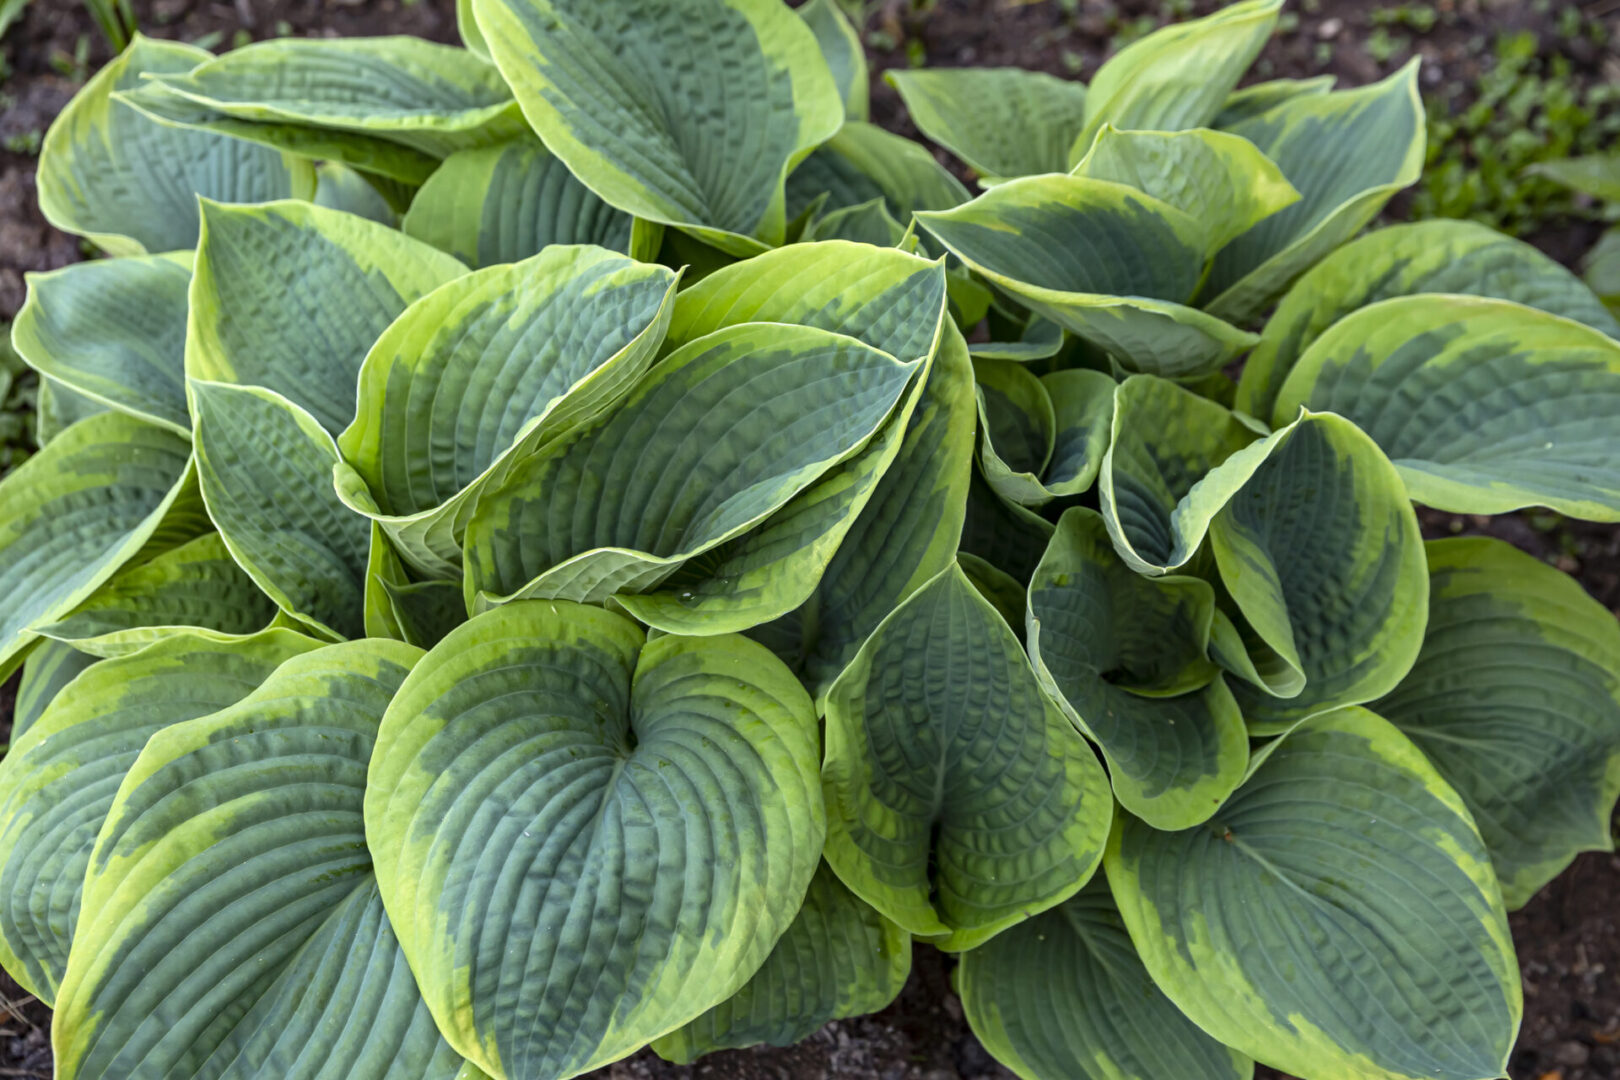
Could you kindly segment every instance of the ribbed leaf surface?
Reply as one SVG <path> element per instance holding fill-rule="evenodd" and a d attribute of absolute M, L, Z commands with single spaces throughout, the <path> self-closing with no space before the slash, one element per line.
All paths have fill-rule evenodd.
<path fill-rule="evenodd" d="M 887 81 L 898 90 L 914 123 L 924 135 L 950 151 L 984 177 L 1004 179 L 1069 170 L 1069 151 L 1085 123 L 1086 87 L 1081 83 L 1019 68 L 941 68 L 916 70 L 894 69 L 884 74 Z"/>

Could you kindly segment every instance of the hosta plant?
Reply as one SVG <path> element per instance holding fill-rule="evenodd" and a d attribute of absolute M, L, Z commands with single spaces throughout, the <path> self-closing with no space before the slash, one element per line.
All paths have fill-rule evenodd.
<path fill-rule="evenodd" d="M 974 195 L 921 146 L 869 125 L 860 43 L 831 0 L 464 0 L 461 49 L 400 38 L 263 42 L 222 55 L 142 38 L 84 87 L 48 134 L 39 167 L 43 211 L 111 256 L 33 277 L 12 340 L 41 377 L 40 453 L 0 482 L 0 673 L 23 669 L 9 752 L 0 765 L 0 964 L 53 1008 L 61 1080 L 287 1077 L 558 1080 L 648 1047 L 680 1063 L 720 1048 L 789 1042 L 895 999 L 918 947 L 950 952 L 967 1020 L 995 1056 L 1031 1080 L 1242 1080 L 1259 1060 L 1311 1080 L 1500 1077 L 1522 1013 L 1507 916 L 1584 850 L 1604 848 L 1620 782 L 1620 626 L 1569 578 L 1493 539 L 1423 540 L 1413 503 L 1473 515 L 1531 507 L 1620 522 L 1620 326 L 1581 281 L 1523 243 L 1447 221 L 1361 232 L 1424 158 L 1414 70 L 1367 88 L 1240 80 L 1279 18 L 1279 0 L 1252 0 L 1144 38 L 1107 62 L 1089 87 L 1013 70 L 920 71 L 894 77 L 919 127 L 979 176 Z"/>

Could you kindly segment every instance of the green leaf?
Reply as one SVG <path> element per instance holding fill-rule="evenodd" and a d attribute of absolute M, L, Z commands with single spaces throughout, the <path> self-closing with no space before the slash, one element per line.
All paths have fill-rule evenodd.
<path fill-rule="evenodd" d="M 973 470 L 969 483 L 960 542 L 960 550 L 976 556 L 1020 582 L 1028 582 L 1039 562 L 1054 531 L 1052 524 L 1031 510 L 1004 499 L 993 490 L 979 470 Z"/>
<path fill-rule="evenodd" d="M 1213 316 L 1243 324 L 1260 314 L 1305 271 L 1357 234 L 1397 191 L 1415 182 L 1422 171 L 1426 140 L 1425 115 L 1417 87 L 1417 58 L 1380 83 L 1344 92 L 1296 95 L 1269 110 L 1233 126 L 1232 133 L 1249 140 L 1278 165 L 1303 199 L 1257 224 L 1218 253 L 1201 295 L 1210 299 L 1202 304 Z"/>
<path fill-rule="evenodd" d="M 219 533 L 209 533 L 157 555 L 153 560 L 124 568 L 60 620 L 37 626 L 38 633 L 99 656 L 121 656 L 178 633 L 217 640 L 248 635 L 267 628 L 278 609 L 233 559 Z"/>
<path fill-rule="evenodd" d="M 461 574 L 461 538 L 479 492 L 498 487 L 525 458 L 597 419 L 625 397 L 650 367 L 669 321 L 679 275 L 665 268 L 638 263 L 596 247 L 555 245 L 520 263 L 490 267 L 459 278 L 415 301 L 379 336 L 360 368 L 358 414 L 337 440 L 346 465 L 339 468 L 338 492 L 348 507 L 380 521 L 407 561 L 430 576 L 453 579 Z"/>
<path fill-rule="evenodd" d="M 949 209 L 968 200 L 967 190 L 921 145 L 869 123 L 849 122 L 805 159 L 787 179 L 787 215 L 794 220 L 820 197 L 826 195 L 826 211 L 860 205 L 881 197 L 892 216 L 903 225 L 910 224 L 914 211 Z"/>
<path fill-rule="evenodd" d="M 679 295 L 670 332 L 670 344 L 684 343 L 742 321 L 798 323 L 851 336 L 903 360 L 922 359 L 917 396 L 895 458 L 844 537 L 806 602 L 777 622 L 751 631 L 799 673 L 818 700 L 869 634 L 898 603 L 949 564 L 959 541 L 973 447 L 974 406 L 972 372 L 964 341 L 944 317 L 945 285 L 940 266 L 897 251 L 883 251 L 841 242 L 789 246 L 714 275 Z"/>
<path fill-rule="evenodd" d="M 1265 218 L 1299 201 L 1301 197 L 1275 164 L 1244 137 L 1202 128 L 1176 132 L 1122 131 L 1104 123 L 1086 156 L 1072 169 L 1072 175 L 1130 185 L 1182 211 L 1204 227 L 1206 252 L 1215 252 Z"/>
<path fill-rule="evenodd" d="M 0 481 L 0 504 L 7 508 L 0 518 L 0 594 L 9 599 L 0 617 L 0 673 L 9 673 L 30 639 L 29 627 L 63 617 L 142 549 L 182 490 L 191 449 L 186 440 L 168 430 L 113 412 L 96 414 L 73 425 Z"/>
<path fill-rule="evenodd" d="M 1253 84 L 1231 92 L 1210 126 L 1219 129 L 1227 129 L 1296 97 L 1326 94 L 1331 91 L 1336 81 L 1332 74 L 1303 79 L 1279 79 Z"/>
<path fill-rule="evenodd" d="M 1620 337 L 1620 324 L 1572 273 L 1528 244 L 1472 222 L 1435 220 L 1380 229 L 1343 247 L 1307 273 L 1286 296 L 1265 327 L 1261 342 L 1246 361 L 1235 407 L 1264 420 L 1272 417 L 1281 386 L 1307 349 L 1333 324 L 1367 306 L 1396 297 L 1440 293 L 1480 296 L 1509 300 L 1581 322 L 1614 337 Z"/>
<path fill-rule="evenodd" d="M 325 161 L 317 164 L 317 187 L 313 201 L 318 205 L 354 214 L 390 227 L 398 225 L 398 217 L 384 194 L 358 171 L 338 161 Z"/>
<path fill-rule="evenodd" d="M 1083 369 L 1064 370 L 1037 377 L 1022 365 L 1011 361 L 975 360 L 982 439 L 979 450 L 981 468 L 989 484 L 1005 499 L 1023 506 L 1041 506 L 1053 499 L 1081 494 L 1094 482 L 1107 449 L 1114 404 L 1115 382 L 1104 373 Z"/>
<path fill-rule="evenodd" d="M 1503 1076 L 1522 1010 L 1519 976 L 1500 896 L 1486 851 L 1462 802 L 1412 744 L 1386 721 L 1362 709 L 1345 709 L 1314 719 L 1279 744 L 1208 825 L 1170 834 L 1126 818 L 1110 842 L 1106 875 L 1130 936 L 1158 987 L 1204 1031 L 1257 1060 L 1299 1076 L 1357 1080 L 1484 1080 Z"/>
<path fill-rule="evenodd" d="M 667 1060 L 684 1065 L 714 1050 L 760 1045 L 790 1046 L 810 1036 L 831 1020 L 877 1012 L 891 1003 L 903 988 L 911 965 L 911 936 L 850 892 L 823 861 L 818 868 L 798 913 L 754 977 L 736 994 L 689 1023 L 654 1042 L 653 1049 Z"/>
<path fill-rule="evenodd" d="M 76 1079 L 155 1075 L 189 1078 L 340 1075 L 358 1080 L 426 1080 L 455 1076 L 463 1062 L 439 1037 L 383 910 L 365 844 L 363 812 L 368 762 L 384 707 L 420 651 L 399 642 L 368 641 L 334 646 L 288 660 L 251 695 L 220 712 L 171 726 L 152 735 L 121 784 L 90 859 L 79 923 L 53 1026 L 59 1076 Z"/>
<path fill-rule="evenodd" d="M 467 611 L 459 582 L 437 580 L 413 581 L 379 523 L 374 521 L 365 583 L 364 622 L 367 637 L 386 637 L 405 641 L 422 648 L 432 648 L 448 631 L 467 620 Z"/>
<path fill-rule="evenodd" d="M 448 634 L 413 670 L 384 718 L 365 796 L 367 834 L 387 910 L 435 1018 L 451 1044 L 494 1076 L 573 1076 L 617 1058 L 699 1016 L 744 986 L 792 920 L 815 871 L 823 833 L 814 710 L 796 679 L 762 647 L 735 636 L 645 638 L 636 624 L 604 610 L 556 602 L 512 604 L 479 616 Z"/>
<path fill-rule="evenodd" d="M 881 247 L 896 247 L 907 243 L 908 233 L 889 212 L 883 198 L 877 197 L 865 203 L 837 209 L 815 216 L 806 226 L 801 237 L 804 242 L 839 239 Z M 910 250 L 914 250 L 916 241 L 913 236 Z"/>
<path fill-rule="evenodd" d="M 1582 519 L 1620 521 L 1620 436 L 1613 423 L 1615 394 L 1620 394 L 1620 342 L 1582 324 L 1504 300 L 1428 295 L 1387 300 L 1338 321 L 1307 349 L 1281 387 L 1273 416 L 1292 415 L 1301 405 L 1336 412 L 1361 425 L 1397 467 L 1411 499 L 1453 512 L 1491 514 L 1541 504 Z"/>
<path fill-rule="evenodd" d="M 80 673 L 101 658 L 77 650 L 61 641 L 41 640 L 30 650 L 22 667 L 11 720 L 10 740 L 13 747 L 17 743 L 64 687 Z"/>
<path fill-rule="evenodd" d="M 111 100 L 113 92 L 138 87 L 143 76 L 187 71 L 210 57 L 204 50 L 179 43 L 156 41 L 137 34 L 129 47 L 91 79 L 60 114 L 45 137 L 39 161 L 38 182 L 41 212 L 57 228 L 86 237 L 115 256 L 157 253 L 195 247 L 198 241 L 197 196 L 225 202 L 255 202 L 283 198 L 306 198 L 314 192 L 314 174 L 309 162 L 285 157 L 276 151 L 222 136 L 157 124 L 128 106 Z"/>
<path fill-rule="evenodd" d="M 1600 238 L 1597 244 L 1583 257 L 1581 265 L 1584 280 L 1613 314 L 1620 315 L 1620 227 L 1611 227 Z"/>
<path fill-rule="evenodd" d="M 1025 1080 L 1166 1080 L 1183 1077 L 1204 1080 L 1251 1080 L 1253 1062 L 1204 1034 L 1153 985 L 1104 882 L 1098 877 L 1071 899 L 1007 931 L 963 956 L 955 978 L 969 1025 L 991 1054 Z"/>
<path fill-rule="evenodd" d="M 1502 542 L 1483 538 L 1458 538 L 1428 543 L 1431 600 L 1426 638 L 1414 668 L 1394 691 L 1374 706 L 1425 752 L 1442 776 L 1455 787 L 1478 824 L 1510 909 L 1520 907 L 1583 851 L 1614 849 L 1609 824 L 1620 787 L 1620 630 L 1612 614 L 1586 594 L 1573 579 Z"/>
<path fill-rule="evenodd" d="M 1251 730 L 1273 732 L 1317 712 L 1373 700 L 1394 689 L 1416 659 L 1427 614 L 1428 578 L 1417 520 L 1396 471 L 1366 434 L 1342 416 L 1309 413 L 1223 466 L 1253 472 L 1214 518 L 1208 536 L 1224 587 L 1266 651 L 1303 679 L 1270 688 L 1283 699 L 1240 684 L 1235 691 Z"/>
<path fill-rule="evenodd" d="M 363 358 L 384 329 L 414 300 L 466 272 L 466 267 L 450 256 L 377 223 L 306 203 L 283 202 L 251 207 L 229 207 L 203 203 L 203 232 L 191 288 L 191 316 L 186 345 L 186 373 L 194 379 L 257 385 L 276 392 L 310 412 L 329 432 L 340 432 L 355 416 L 357 378 Z"/>
<path fill-rule="evenodd" d="M 192 254 L 181 251 L 173 254 L 87 261 L 49 272 L 27 274 L 28 296 L 12 328 L 13 345 L 30 366 L 98 402 L 185 435 L 191 431 L 184 390 L 184 353 Z"/>
<path fill-rule="evenodd" d="M 1085 126 L 1070 148 L 1070 164 L 1084 157 L 1104 123 L 1121 130 L 1174 131 L 1208 126 L 1275 29 L 1283 0 L 1243 0 L 1204 18 L 1166 26 L 1128 45 L 1102 65 L 1090 85 L 1086 101 Z"/>
<path fill-rule="evenodd" d="M 509 81 L 532 128 L 582 182 L 621 210 L 647 220 L 682 227 L 710 245 L 742 257 L 785 240 L 784 180 L 805 155 L 836 132 L 844 119 L 839 90 L 808 26 L 777 0 L 686 0 L 649 7 L 624 0 L 474 0 L 473 9 L 500 73 Z"/>
<path fill-rule="evenodd" d="M 1023 363 L 1032 363 L 1053 358 L 1061 351 L 1064 343 L 1064 330 L 1059 324 L 1039 316 L 1031 316 L 1023 325 L 1017 341 L 995 341 L 970 344 L 970 353 L 976 359 L 1008 360 Z"/>
<path fill-rule="evenodd" d="M 978 556 L 966 551 L 958 551 L 957 556 L 958 563 L 969 580 L 985 599 L 989 601 L 1006 623 L 1017 633 L 1024 627 L 1027 604 L 1027 589 L 1017 579 Z"/>
<path fill-rule="evenodd" d="M 810 0 L 797 9 L 797 13 L 811 29 L 842 97 L 846 121 L 864 122 L 869 119 L 869 102 L 868 71 L 864 47 L 859 35 L 836 0 Z"/>
<path fill-rule="evenodd" d="M 892 69 L 884 77 L 898 92 L 921 133 L 953 153 L 981 176 L 995 180 L 1068 171 L 1070 149 L 1084 125 L 1087 90 L 1081 83 L 1019 68 L 938 68 L 914 70 Z"/>
<path fill-rule="evenodd" d="M 1098 744 L 1107 761 L 1115 795 L 1125 808 L 1159 829 L 1182 829 L 1206 820 L 1242 780 L 1248 761 L 1248 736 L 1238 706 L 1207 652 L 1216 596 L 1207 582 L 1191 577 L 1148 578 L 1136 573 L 1113 552 L 1102 517 L 1087 508 L 1066 510 L 1028 589 L 1028 648 L 1041 681 L 1077 728 Z"/>
<path fill-rule="evenodd" d="M 1529 174 L 1543 177 L 1604 202 L 1620 202 L 1620 155 L 1589 155 L 1581 157 L 1561 159 L 1536 163 L 1527 170 Z"/>
<path fill-rule="evenodd" d="M 1113 354 L 1128 369 L 1177 378 L 1196 378 L 1218 370 L 1259 339 L 1185 304 L 1197 289 L 1209 251 L 1206 227 L 1183 211 L 1126 185 L 1082 177 L 1049 175 L 1024 178 L 996 186 L 969 203 L 949 211 L 918 213 L 922 226 L 973 269 L 1040 314 Z"/>
<path fill-rule="evenodd" d="M 203 498 L 231 556 L 281 609 L 322 635 L 340 638 L 363 638 L 364 587 L 370 532 L 367 520 L 344 505 L 333 488 L 332 475 L 340 456 L 332 439 L 307 412 L 270 390 L 192 380 L 190 384 L 196 423 L 195 442 Z"/>
<path fill-rule="evenodd" d="M 1182 569 L 1195 556 L 1215 516 L 1263 458 L 1247 454 L 1230 469 L 1211 474 L 1230 457 L 1257 441 L 1257 433 L 1224 407 L 1176 384 L 1149 376 L 1131 376 L 1115 390 L 1111 440 L 1101 466 L 1099 481 L 1100 508 L 1118 553 L 1134 571 L 1154 576 Z"/>
<path fill-rule="evenodd" d="M 333 39 L 284 37 L 254 43 L 201 62 L 187 72 L 158 74 L 152 79 L 169 92 L 238 120 L 295 125 L 377 136 L 440 159 L 457 150 L 500 142 L 523 132 L 523 122 L 510 91 L 490 65 L 465 50 L 408 36 Z"/>
<path fill-rule="evenodd" d="M 904 363 L 853 338 L 809 327 L 745 322 L 699 338 L 662 360 L 613 415 L 534 454 L 481 498 L 465 534 L 468 606 L 528 597 L 599 601 L 609 596 L 653 591 L 685 563 L 760 525 L 834 466 L 859 454 L 884 425 L 916 373 L 918 362 Z M 836 547 L 836 540 L 776 551 L 772 566 L 758 568 L 783 606 L 765 617 L 779 616 L 804 601 Z M 708 633 L 748 627 L 761 619 L 734 626 L 716 609 Z M 687 607 L 700 597 L 684 583 L 675 587 Z M 637 617 L 649 622 L 647 608 L 631 607 Z"/>
<path fill-rule="evenodd" d="M 109 410 L 103 404 L 88 397 L 43 374 L 39 379 L 35 421 L 35 441 L 42 448 L 78 421 Z"/>
<path fill-rule="evenodd" d="M 1105 776 L 1090 749 L 1042 691 L 1013 631 L 954 564 L 903 602 L 876 630 L 827 694 L 824 784 L 828 809 L 827 860 L 850 889 L 905 929 L 951 951 L 967 950 L 1073 894 L 1095 872 L 1113 813 Z"/>
<path fill-rule="evenodd" d="M 174 636 L 133 655 L 96 663 L 71 683 L 73 693 L 57 696 L 0 761 L 0 963 L 36 996 L 53 1004 L 70 956 L 92 849 L 121 783 L 148 738 L 165 727 L 224 708 L 251 692 L 283 661 L 317 646 L 313 640 L 280 629 L 236 641 L 218 641 L 188 634 Z"/>
<path fill-rule="evenodd" d="M 629 252 L 632 217 L 607 204 L 581 182 L 534 137 L 528 136 L 490 147 L 457 152 L 448 157 L 416 195 L 400 227 L 408 235 L 447 252 L 475 268 L 518 262 L 553 244 L 594 244 L 621 252 Z"/>

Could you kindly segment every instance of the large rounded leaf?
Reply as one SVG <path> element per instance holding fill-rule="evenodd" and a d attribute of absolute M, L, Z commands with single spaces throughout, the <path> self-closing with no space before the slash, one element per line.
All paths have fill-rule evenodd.
<path fill-rule="evenodd" d="M 790 1046 L 810 1036 L 830 1020 L 876 1012 L 891 1003 L 904 986 L 911 964 L 911 936 L 849 891 L 824 862 L 819 867 L 799 912 L 754 977 L 734 996 L 654 1043 L 654 1049 L 667 1060 L 686 1064 L 713 1050 L 759 1045 Z"/>
<path fill-rule="evenodd" d="M 495 146 L 457 152 L 448 157 L 416 194 L 401 225 L 405 233 L 449 253 L 476 268 L 518 262 L 553 244 L 595 244 L 622 252 L 629 252 L 632 217 L 610 206 L 576 178 L 538 139 L 528 136 Z"/>
<path fill-rule="evenodd" d="M 330 433 L 340 432 L 355 416 L 357 378 L 364 356 L 382 332 L 414 299 L 467 272 L 457 259 L 376 222 L 305 203 L 281 202 L 240 208 L 203 203 L 203 227 L 192 284 L 185 364 L 188 376 L 213 381 L 257 385 L 275 391 L 310 412 Z"/>
<path fill-rule="evenodd" d="M 1253 1062 L 1214 1040 L 1179 1011 L 1153 983 L 1125 929 L 1106 885 L 1099 876 L 1077 895 L 963 955 L 955 981 L 971 1028 L 995 1057 L 1027 1080 L 1250 1080 Z"/>
<path fill-rule="evenodd" d="M 999 179 L 1068 171 L 1070 148 L 1084 125 L 1087 89 L 1082 83 L 1019 68 L 935 68 L 918 70 L 892 69 L 884 77 L 899 93 L 914 123 L 924 135 L 947 149 L 984 177 Z"/>
<path fill-rule="evenodd" d="M 1157 986 L 1201 1028 L 1256 1059 L 1309 1080 L 1490 1080 L 1503 1075 L 1522 1011 L 1519 976 L 1500 896 L 1483 844 L 1461 800 L 1413 745 L 1388 722 L 1361 709 L 1345 709 L 1314 719 L 1279 743 L 1208 825 L 1170 834 L 1126 818 L 1111 840 L 1106 874 L 1126 926 Z"/>
<path fill-rule="evenodd" d="M 197 196 L 225 202 L 252 202 L 313 195 L 315 180 L 310 164 L 260 146 L 215 134 L 162 125 L 110 97 L 114 92 L 139 87 L 143 75 L 185 72 L 211 57 L 205 50 L 137 35 L 129 47 L 87 83 L 52 124 L 41 150 L 38 180 L 41 212 L 58 228 L 85 236 L 117 256 L 156 253 L 194 247 L 198 239 Z"/>
<path fill-rule="evenodd" d="M 1590 520 L 1620 521 L 1620 430 L 1613 424 L 1620 387 L 1620 342 L 1584 325 L 1509 301 L 1468 297 L 1413 296 L 1384 301 L 1337 322 L 1304 353 L 1280 390 L 1273 417 L 1291 416 L 1301 406 L 1336 412 L 1360 424 L 1394 462 L 1412 499 L 1448 511 L 1491 514 L 1539 504 Z"/>
<path fill-rule="evenodd" d="M 478 492 L 501 481 L 517 461 L 596 418 L 623 398 L 650 367 L 671 314 L 678 275 L 666 268 L 637 263 L 597 247 L 557 245 L 521 263 L 491 267 L 452 281 L 412 304 L 373 345 L 360 370 L 358 415 L 337 441 L 349 469 L 340 470 L 339 493 L 354 510 L 379 519 L 404 555 L 420 569 L 448 579 L 460 576 L 460 538 Z"/>
<path fill-rule="evenodd" d="M 1422 651 L 1409 675 L 1374 707 L 1416 742 L 1459 793 L 1477 821 L 1510 908 L 1521 906 L 1583 850 L 1613 850 L 1610 820 L 1620 788 L 1620 628 L 1612 614 L 1586 594 L 1573 579 L 1498 540 L 1469 538 L 1434 541 L 1427 546 L 1431 585 L 1430 614 Z"/>
<path fill-rule="evenodd" d="M 1160 829 L 1186 828 L 1207 819 L 1241 781 L 1248 761 L 1248 736 L 1237 704 L 1207 652 L 1216 599 L 1208 582 L 1188 577 L 1147 578 L 1136 573 L 1115 555 L 1100 515 L 1083 507 L 1066 511 L 1028 589 L 1028 635 L 1029 655 L 1042 681 L 1078 728 L 1098 743 L 1108 763 L 1115 794 L 1125 808 Z"/>
<path fill-rule="evenodd" d="M 823 835 L 815 717 L 810 700 L 788 671 L 760 646 L 737 637 L 690 638 L 668 635 L 647 642 L 636 625 L 613 613 L 563 602 L 530 602 L 490 611 L 451 632 L 417 665 L 385 716 L 365 795 L 367 832 L 387 910 L 439 1027 L 456 1048 L 494 1076 L 567 1078 L 617 1058 L 699 1016 L 740 989 L 764 961 L 798 909 L 815 869 Z"/>
<path fill-rule="evenodd" d="M 952 565 L 902 603 L 877 629 L 827 694 L 827 746 L 822 778 L 828 805 L 827 860 L 850 889 L 902 927 L 952 951 L 973 948 L 1010 926 L 1072 895 L 1095 871 L 1113 813 L 1105 775 L 1090 749 L 1042 690 L 1015 635 L 956 565 Z"/>
<path fill-rule="evenodd" d="M 72 694 L 57 697 L 0 762 L 0 960 L 11 974 L 47 1003 L 53 1002 L 68 960 L 92 848 L 124 777 L 149 737 L 166 727 L 229 706 L 253 690 L 284 660 L 316 647 L 315 641 L 285 630 L 273 630 L 247 640 L 222 642 L 181 634 L 133 655 L 96 664 L 72 682 Z"/>
<path fill-rule="evenodd" d="M 28 297 L 12 328 L 12 342 L 19 355 L 35 369 L 100 402 L 187 435 L 191 432 L 184 387 L 184 354 L 191 261 L 190 252 L 162 255 L 87 261 L 47 273 L 28 274 Z"/>
<path fill-rule="evenodd" d="M 1445 293 L 1484 296 L 1510 300 L 1578 321 L 1620 338 L 1620 324 L 1574 274 L 1530 245 L 1470 221 L 1432 220 L 1377 230 L 1340 248 L 1297 281 L 1267 323 L 1260 343 L 1245 362 L 1234 407 L 1262 420 L 1271 417 L 1279 390 L 1301 356 L 1331 325 L 1361 308 L 1383 300 L 1424 293 Z"/>
<path fill-rule="evenodd" d="M 750 255 L 785 239 L 784 180 L 795 164 L 838 129 L 844 118 L 840 94 L 808 26 L 777 0 L 681 0 L 650 5 L 629 0 L 474 0 L 473 9 L 491 53 L 536 132 L 584 183 L 617 208 L 651 221 L 684 227 L 706 242 L 738 255 Z"/>
<path fill-rule="evenodd" d="M 0 595 L 7 599 L 0 617 L 0 674 L 7 673 L 28 641 L 27 628 L 36 623 L 53 621 L 70 611 L 144 547 L 182 491 L 191 449 L 186 440 L 173 432 L 115 412 L 97 413 L 67 429 L 0 483 Z"/>
<path fill-rule="evenodd" d="M 208 511 L 232 556 L 281 609 L 328 637 L 363 637 L 363 596 L 370 535 L 369 522 L 341 502 L 331 480 L 340 456 L 332 439 L 307 412 L 269 390 L 192 380 L 191 387 L 195 416 L 198 472 Z"/>
<path fill-rule="evenodd" d="M 84 903 L 52 1027 L 58 1074 L 64 1080 L 150 1075 L 215 1080 L 269 1076 L 366 1080 L 452 1080 L 464 1064 L 437 1033 L 383 911 L 366 848 L 362 813 L 367 766 L 383 709 L 420 651 L 402 643 L 370 641 L 334 646 L 288 660 L 257 690 L 231 708 L 155 732 L 125 776 L 99 836 L 86 873 Z"/>

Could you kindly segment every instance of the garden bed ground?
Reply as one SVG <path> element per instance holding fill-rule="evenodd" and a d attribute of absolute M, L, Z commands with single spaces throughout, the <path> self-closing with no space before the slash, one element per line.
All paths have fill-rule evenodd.
<path fill-rule="evenodd" d="M 1266 51 L 1255 71 L 1262 78 L 1336 73 L 1343 84 L 1361 84 L 1394 70 L 1416 49 L 1425 57 L 1424 90 L 1471 85 L 1491 62 L 1490 42 L 1502 31 L 1530 30 L 1570 59 L 1574 81 L 1620 80 L 1620 0 L 1586 0 L 1575 13 L 1605 24 L 1610 45 L 1559 35 L 1576 5 L 1529 0 L 1440 0 L 1430 5 L 1377 0 L 1298 0 L 1289 7 L 1297 15 Z M 1593 853 L 1584 857 L 1512 918 L 1526 993 L 1526 1019 L 1512 1069 L 1513 1080 L 1612 1080 L 1620 1076 L 1620 857 Z M 1019 65 L 1089 79 L 1108 50 L 1146 25 L 1185 11 L 1203 12 L 1218 5 L 1205 0 L 879 0 L 865 28 L 875 69 L 903 65 Z M 833 1024 L 796 1049 L 719 1053 L 690 1068 L 669 1066 L 647 1053 L 602 1070 L 602 1078 L 726 1080 L 1002 1080 L 1012 1075 L 992 1061 L 969 1032 L 949 985 L 949 961 L 932 949 L 919 947 L 911 981 L 898 1001 L 879 1015 Z M 50 228 L 37 212 L 34 179 L 38 138 L 84 77 L 107 59 L 106 49 L 77 0 L 35 0 L 0 48 L 0 319 L 8 322 L 23 300 L 23 272 L 58 267 L 84 257 L 79 242 Z M 234 41 L 293 33 L 335 36 L 402 33 L 455 41 L 454 0 L 137 0 L 134 7 L 143 33 L 227 47 Z M 1425 530 L 1432 535 L 1489 532 L 1572 572 L 1605 606 L 1620 613 L 1620 530 L 1531 513 L 1490 520 L 1425 513 Z M 0 1077 L 50 1078 L 49 1012 L 0 975 Z M 1595 226 L 1574 218 L 1539 222 L 1529 237 L 1553 255 L 1572 263 L 1595 239 Z M 893 91 L 874 76 L 873 120 L 914 135 Z M 0 688 L 0 746 L 8 733 L 14 683 Z M 1425 32 L 1407 24 L 1425 18 L 1422 8 L 1442 17 Z"/>

